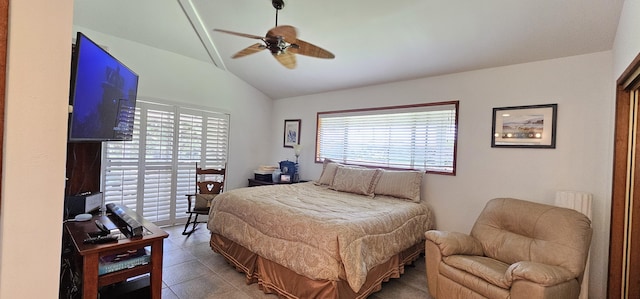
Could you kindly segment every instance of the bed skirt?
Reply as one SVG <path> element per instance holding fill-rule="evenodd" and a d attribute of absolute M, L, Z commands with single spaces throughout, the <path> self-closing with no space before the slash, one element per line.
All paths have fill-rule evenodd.
<path fill-rule="evenodd" d="M 330 280 L 312 280 L 274 262 L 264 258 L 250 251 L 244 247 L 218 234 L 211 234 L 210 246 L 213 250 L 221 255 L 238 270 L 246 274 L 246 284 L 257 283 L 261 290 L 268 294 L 274 293 L 283 298 L 364 298 L 381 289 L 382 283 L 387 281 L 391 278 L 399 278 L 404 272 L 404 266 L 412 264 L 424 251 L 424 242 L 420 242 L 394 256 L 384 263 L 373 268 L 369 272 L 365 283 L 357 294 L 352 290 L 347 281 L 341 280 L 336 281 Z"/>

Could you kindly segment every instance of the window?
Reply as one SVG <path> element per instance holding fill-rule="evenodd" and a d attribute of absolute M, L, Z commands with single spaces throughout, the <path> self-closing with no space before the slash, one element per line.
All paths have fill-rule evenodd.
<path fill-rule="evenodd" d="M 326 158 L 343 163 L 397 169 L 418 169 L 429 172 L 455 175 L 455 164 L 457 137 L 457 121 L 458 101 L 391 107 L 325 112 L 318 112 L 317 117 L 317 129 L 316 162 L 321 162 Z"/>
<path fill-rule="evenodd" d="M 228 144 L 229 114 L 198 110 L 138 100 L 136 107 L 133 139 L 129 141 L 104 142 L 102 160 L 102 179 L 105 201 L 127 205 L 147 219 L 158 224 L 174 224 L 176 220 L 186 216 L 187 202 L 185 195 L 195 192 L 195 163 L 204 168 L 221 168 L 226 167 Z"/>

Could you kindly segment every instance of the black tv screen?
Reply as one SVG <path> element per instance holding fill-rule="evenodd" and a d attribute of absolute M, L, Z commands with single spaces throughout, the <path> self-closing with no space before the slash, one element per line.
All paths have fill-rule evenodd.
<path fill-rule="evenodd" d="M 131 140 L 132 136 L 138 81 L 138 75 L 82 33 L 78 31 L 72 59 L 70 95 L 70 102 L 72 109 L 69 126 L 69 141 L 92 141 Z"/>

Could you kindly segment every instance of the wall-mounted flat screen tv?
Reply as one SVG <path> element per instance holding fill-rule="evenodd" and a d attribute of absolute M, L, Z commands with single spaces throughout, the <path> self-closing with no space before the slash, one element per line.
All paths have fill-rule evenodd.
<path fill-rule="evenodd" d="M 78 31 L 72 58 L 70 89 L 70 104 L 72 108 L 69 125 L 69 142 L 86 141 L 131 140 L 132 136 L 138 83 L 138 75 L 82 33 Z"/>

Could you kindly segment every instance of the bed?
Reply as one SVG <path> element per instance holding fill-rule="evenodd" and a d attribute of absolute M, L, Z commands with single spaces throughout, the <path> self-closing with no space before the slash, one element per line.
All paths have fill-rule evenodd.
<path fill-rule="evenodd" d="M 211 231 L 210 247 L 245 275 L 248 283 L 256 283 L 266 293 L 274 293 L 283 298 L 365 298 L 370 294 L 381 289 L 382 282 L 399 277 L 404 271 L 404 266 L 413 262 L 424 250 L 424 232 L 433 228 L 432 214 L 428 205 L 420 199 L 420 187 L 424 173 L 411 171 L 390 171 L 378 169 L 355 168 L 331 162 L 324 164 L 322 175 L 318 181 L 294 184 L 285 184 L 235 189 L 217 196 L 212 205 L 207 228 Z"/>

